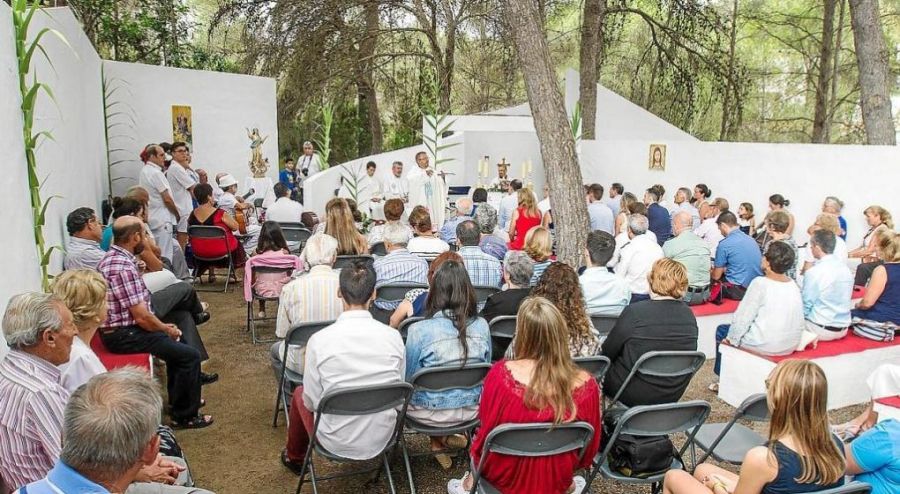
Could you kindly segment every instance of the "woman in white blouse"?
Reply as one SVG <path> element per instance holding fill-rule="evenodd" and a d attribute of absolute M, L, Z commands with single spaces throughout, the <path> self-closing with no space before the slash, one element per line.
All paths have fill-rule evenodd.
<path fill-rule="evenodd" d="M 416 236 L 408 242 L 407 248 L 410 253 L 416 254 L 428 260 L 433 260 L 442 253 L 449 251 L 450 247 L 447 243 L 435 235 L 431 217 L 427 209 L 421 206 L 417 206 L 410 214 L 409 218 L 409 222 Z"/>
<path fill-rule="evenodd" d="M 106 301 L 107 283 L 98 272 L 86 269 L 66 270 L 55 278 L 51 291 L 60 298 L 73 315 L 73 321 L 78 330 L 78 337 L 74 339 L 68 363 L 61 365 L 61 385 L 72 392 L 95 375 L 108 371 L 90 347 L 90 342 L 97 330 L 107 320 L 107 305 Z"/>

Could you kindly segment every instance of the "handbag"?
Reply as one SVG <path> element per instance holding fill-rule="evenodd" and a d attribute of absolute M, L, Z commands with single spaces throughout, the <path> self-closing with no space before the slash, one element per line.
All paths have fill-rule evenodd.
<path fill-rule="evenodd" d="M 900 328 L 899 326 L 891 322 L 883 322 L 854 318 L 852 321 L 852 331 L 857 336 L 871 340 L 883 342 L 891 342 L 895 339 L 895 334 Z"/>
<path fill-rule="evenodd" d="M 628 477 L 643 478 L 661 474 L 671 469 L 674 460 L 682 461 L 680 456 L 673 443 L 667 435 L 655 436 L 637 436 L 626 434 L 620 434 L 609 451 L 608 460 L 610 469 Z M 602 439 L 611 437 L 617 423 L 622 414 L 613 412 L 604 417 Z"/>

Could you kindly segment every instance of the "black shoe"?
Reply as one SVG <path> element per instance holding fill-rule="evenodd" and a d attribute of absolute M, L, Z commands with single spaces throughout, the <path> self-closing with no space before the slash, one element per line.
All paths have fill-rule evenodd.
<path fill-rule="evenodd" d="M 210 317 L 210 313 L 208 311 L 205 311 L 192 315 L 196 325 L 201 325 L 209 321 Z"/>
<path fill-rule="evenodd" d="M 219 375 L 216 373 L 209 374 L 201 372 L 200 375 L 200 379 L 201 385 L 205 385 L 214 383 L 219 380 Z"/>
<path fill-rule="evenodd" d="M 293 473 L 298 476 L 301 475 L 302 469 L 302 462 L 294 462 L 288 459 L 286 449 L 283 449 L 281 453 L 281 463 Z"/>

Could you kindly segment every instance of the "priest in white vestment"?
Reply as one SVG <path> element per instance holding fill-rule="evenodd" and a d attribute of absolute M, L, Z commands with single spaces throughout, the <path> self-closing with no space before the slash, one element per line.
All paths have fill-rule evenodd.
<path fill-rule="evenodd" d="M 424 152 L 419 152 L 416 156 L 417 167 L 410 171 L 407 177 L 409 181 L 409 203 L 410 209 L 420 205 L 426 207 L 430 213 L 432 224 L 439 228 L 444 224 L 448 191 L 448 187 L 442 174 L 437 173 L 430 165 L 428 155 Z"/>

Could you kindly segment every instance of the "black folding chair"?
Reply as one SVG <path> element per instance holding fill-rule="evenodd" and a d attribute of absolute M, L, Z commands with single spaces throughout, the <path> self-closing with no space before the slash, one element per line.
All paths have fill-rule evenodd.
<path fill-rule="evenodd" d="M 390 303 L 398 303 L 403 301 L 406 295 L 410 290 L 419 289 L 428 290 L 428 285 L 409 283 L 399 283 L 395 284 L 387 284 L 376 288 L 376 299 L 383 302 Z"/>
<path fill-rule="evenodd" d="M 194 250 L 193 256 L 195 260 L 211 263 L 224 262 L 228 270 L 225 281 L 223 293 L 228 292 L 229 283 L 233 277 L 237 282 L 233 257 L 231 254 L 235 248 L 243 248 L 236 240 L 230 240 L 223 228 L 218 226 L 200 225 L 190 225 L 188 229 L 189 243 L 194 239 L 215 240 L 221 240 L 227 254 L 216 257 L 199 257 Z M 196 280 L 200 279 L 199 274 L 199 270 L 196 266 L 193 271 L 193 276 Z M 216 290 L 206 290 L 200 289 L 195 286 L 195 291 L 218 291 Z"/>
<path fill-rule="evenodd" d="M 247 313 L 246 330 L 250 332 L 253 344 L 269 341 L 273 341 L 272 339 L 264 340 L 257 338 L 256 322 L 261 321 L 276 320 L 277 316 L 269 316 L 260 318 L 255 316 L 253 308 L 254 302 L 259 301 L 271 302 L 278 303 L 280 297 L 268 297 L 259 295 L 256 290 L 252 285 L 258 273 L 283 273 L 289 277 L 294 271 L 294 266 L 286 267 L 251 266 L 251 280 L 244 279 L 244 283 L 251 283 L 251 300 L 247 302 Z"/>
<path fill-rule="evenodd" d="M 290 249 L 291 253 L 298 254 L 302 251 L 308 239 L 312 236 L 312 232 L 304 227 L 303 227 L 301 223 L 280 223 L 281 229 Z"/>
<path fill-rule="evenodd" d="M 477 468 L 473 467 L 473 484 L 469 494 L 490 494 L 500 492 L 481 476 L 490 452 L 506 455 L 524 457 L 538 457 L 553 456 L 574 451 L 579 451 L 578 463 L 580 463 L 594 434 L 593 426 L 585 422 L 574 422 L 561 424 L 541 423 L 507 424 L 498 426 L 488 434 Z"/>
<path fill-rule="evenodd" d="M 490 363 L 471 363 L 461 367 L 457 364 L 422 369 L 409 378 L 415 392 L 424 391 L 437 393 L 447 391 L 461 389 L 471 389 L 481 386 L 491 367 Z M 405 426 L 406 431 L 431 436 L 450 436 L 456 434 L 464 434 L 471 441 L 472 431 L 480 424 L 477 418 L 449 426 L 439 427 L 423 424 L 407 414 Z M 410 455 L 404 438 L 401 437 L 401 446 L 408 477 L 411 493 L 415 494 L 416 490 L 410 462 Z M 430 456 L 445 451 L 430 451 L 425 454 Z"/>
<path fill-rule="evenodd" d="M 516 316 L 498 316 L 492 319 L 489 323 L 489 329 L 492 341 L 492 361 L 496 361 L 502 359 L 515 334 L 516 326 Z"/>
<path fill-rule="evenodd" d="M 610 359 L 601 355 L 596 356 L 582 357 L 575 357 L 573 360 L 578 366 L 592 375 L 599 384 L 602 384 L 603 379 L 611 364 Z"/>
<path fill-rule="evenodd" d="M 590 318 L 594 327 L 599 333 L 602 336 L 608 335 L 617 322 L 618 316 L 598 315 L 591 314 Z"/>
<path fill-rule="evenodd" d="M 680 378 L 687 383 L 705 362 L 706 358 L 704 352 L 694 351 L 652 351 L 646 353 L 639 358 L 623 382 L 618 391 L 609 402 L 610 406 L 615 405 L 632 380 L 639 376 L 663 377 L 674 380 Z"/>
<path fill-rule="evenodd" d="M 476 300 L 480 307 L 482 307 L 488 298 L 492 295 L 500 291 L 499 287 L 494 286 L 490 286 L 476 285 L 474 288 L 476 296 Z"/>
<path fill-rule="evenodd" d="M 631 407 L 622 415 L 602 452 L 595 456 L 590 475 L 586 480 L 589 487 L 597 474 L 619 483 L 650 485 L 654 494 L 660 492 L 665 471 L 652 475 L 636 477 L 627 476 L 610 468 L 608 457 L 618 437 L 623 434 L 635 436 L 658 436 L 685 433 L 686 440 L 668 469 L 686 469 L 681 458 L 690 446 L 692 465 L 696 466 L 694 443 L 694 437 L 710 413 L 710 404 L 704 401 L 697 400 L 684 402 Z"/>
<path fill-rule="evenodd" d="M 370 254 L 374 256 L 387 256 L 387 251 L 384 242 L 377 242 L 370 247 Z"/>
<path fill-rule="evenodd" d="M 737 409 L 729 422 L 723 423 L 704 424 L 698 432 L 695 438 L 696 445 L 706 453 L 698 460 L 700 464 L 710 456 L 720 462 L 725 462 L 736 465 L 741 465 L 746 454 L 750 449 L 766 444 L 766 439 L 751 429 L 736 422 L 741 419 L 759 422 L 769 421 L 769 414 L 766 393 L 759 393 L 746 398 Z"/>
<path fill-rule="evenodd" d="M 374 263 L 374 258 L 370 255 L 338 255 L 332 269 L 340 269 L 351 265 L 357 261 L 364 261 L 371 265 Z"/>
<path fill-rule="evenodd" d="M 285 421 L 289 426 L 288 401 L 286 383 L 290 383 L 292 391 L 297 386 L 301 384 L 303 378 L 302 374 L 289 369 L 287 365 L 289 351 L 291 347 L 305 347 L 311 336 L 322 329 L 334 323 L 334 319 L 329 321 L 299 324 L 291 328 L 284 339 L 284 347 L 282 353 L 281 368 L 272 426 L 277 427 L 278 412 L 283 411 L 285 415 Z"/>
<path fill-rule="evenodd" d="M 341 456 L 329 451 L 320 443 L 317 434 L 322 418 L 327 415 L 352 416 L 366 416 L 393 409 L 398 410 L 396 425 L 387 443 L 381 451 L 367 460 L 381 458 L 383 468 L 387 476 L 390 492 L 396 494 L 389 463 L 388 453 L 396 444 L 401 433 L 413 387 L 407 383 L 398 382 L 391 384 L 352 387 L 328 392 L 322 398 L 317 408 L 313 430 L 310 436 L 310 442 L 304 460 L 297 488 L 295 494 L 300 494 L 308 470 L 314 493 L 318 494 L 317 482 L 369 472 L 381 468 L 380 466 L 357 471 L 345 472 L 325 477 L 317 477 L 313 458 L 314 454 L 335 462 L 356 462 L 365 460 L 353 459 Z"/>
<path fill-rule="evenodd" d="M 402 340 L 406 341 L 408 333 L 409 326 L 415 323 L 427 319 L 424 317 L 409 317 L 400 323 L 398 327 L 398 332 L 399 330 Z"/>

